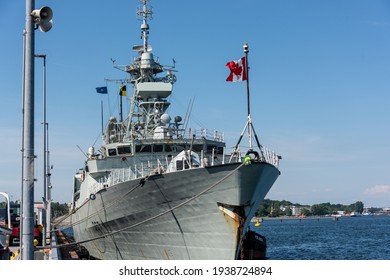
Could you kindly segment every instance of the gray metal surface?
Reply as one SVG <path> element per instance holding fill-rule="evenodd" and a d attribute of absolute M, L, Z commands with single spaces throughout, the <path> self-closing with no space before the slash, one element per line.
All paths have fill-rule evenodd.
<path fill-rule="evenodd" d="M 119 184 L 97 194 L 95 199 L 90 201 L 79 209 L 72 219 L 73 224 L 82 219 L 86 220 L 73 228 L 77 242 L 129 228 L 111 236 L 83 244 L 92 256 L 102 259 L 234 259 L 239 249 L 239 226 L 234 219 L 221 210 L 221 205 L 232 208 L 241 206 L 245 211 L 245 224 L 241 227 L 246 228 L 259 205 L 279 174 L 278 169 L 266 163 L 257 163 L 249 166 L 234 164 L 195 169 L 153 176 L 148 179 L 144 185 L 129 193 L 127 192 L 139 184 L 139 180 Z M 207 192 L 186 204 L 186 202 L 239 166 L 239 170 Z M 167 213 L 147 222 L 143 222 L 162 213 Z M 168 211 L 181 203 L 185 204 L 172 211 Z"/>

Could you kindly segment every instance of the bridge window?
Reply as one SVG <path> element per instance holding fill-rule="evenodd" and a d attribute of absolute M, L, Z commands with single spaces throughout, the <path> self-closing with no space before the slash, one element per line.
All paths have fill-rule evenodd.
<path fill-rule="evenodd" d="M 186 149 L 186 146 L 184 145 L 176 145 L 176 151 L 179 152 L 180 152 Z"/>
<path fill-rule="evenodd" d="M 184 169 L 189 169 L 189 165 L 187 161 L 186 160 L 182 161 L 184 160 L 179 160 L 177 161 L 176 162 L 176 170 L 183 170 L 183 161 L 184 163 Z"/>
<path fill-rule="evenodd" d="M 118 147 L 118 153 L 119 155 L 124 154 L 131 154 L 131 151 L 130 146 L 122 146 Z"/>
<path fill-rule="evenodd" d="M 154 145 L 153 148 L 153 152 L 163 152 L 163 145 Z"/>
<path fill-rule="evenodd" d="M 195 145 L 193 145 L 192 150 L 196 152 L 201 152 L 203 149 L 203 145 L 197 144 Z"/>
<path fill-rule="evenodd" d="M 136 148 L 136 152 L 139 153 L 150 153 L 152 150 L 152 146 L 150 145 L 137 145 Z"/>
<path fill-rule="evenodd" d="M 111 149 L 108 149 L 108 155 L 111 156 L 116 156 L 117 154 L 117 152 L 115 148 Z"/>

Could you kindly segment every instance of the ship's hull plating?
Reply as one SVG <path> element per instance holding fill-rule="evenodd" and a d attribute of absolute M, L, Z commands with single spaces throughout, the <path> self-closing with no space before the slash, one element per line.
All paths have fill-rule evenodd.
<path fill-rule="evenodd" d="M 79 207 L 72 217 L 73 226 L 76 241 L 96 240 L 83 243 L 92 257 L 100 259 L 222 259 L 236 259 L 239 254 L 241 238 L 259 205 L 279 175 L 279 170 L 273 165 L 262 162 L 255 162 L 248 166 L 237 163 L 201 168 L 197 168 L 151 176 L 145 181 L 138 179 L 125 182 L 112 186 L 97 193 L 95 197 Z M 80 197 L 81 202 L 87 199 Z M 108 235 L 103 238 L 98 238 L 103 235 Z"/>

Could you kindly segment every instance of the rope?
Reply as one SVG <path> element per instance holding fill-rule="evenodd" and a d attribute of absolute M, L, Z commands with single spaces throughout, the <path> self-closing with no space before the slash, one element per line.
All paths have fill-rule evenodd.
<path fill-rule="evenodd" d="M 51 246 L 46 246 L 36 247 L 39 249 L 44 249 L 59 248 L 65 246 L 72 246 L 93 241 L 113 235 L 122 232 L 126 230 L 131 229 L 153 220 L 158 218 L 179 208 L 185 205 L 194 200 L 205 193 L 209 191 L 218 185 L 236 172 L 243 164 L 242 163 L 237 166 L 237 167 L 222 178 L 213 184 L 196 195 L 170 209 L 163 212 L 145 220 L 129 226 L 106 234 L 85 240 L 71 243 Z"/>
<path fill-rule="evenodd" d="M 89 198 L 85 200 L 83 204 L 78 207 L 70 212 L 69 214 L 65 216 L 61 219 L 60 220 L 55 222 L 54 224 L 53 222 L 53 226 L 55 226 L 62 222 L 73 214 L 78 211 L 78 209 L 82 208 L 90 199 L 91 198 Z M 71 226 L 72 225 L 68 226 L 63 227 L 63 228 L 67 228 Z M 55 230 L 54 230 L 50 232 L 55 232 Z"/>

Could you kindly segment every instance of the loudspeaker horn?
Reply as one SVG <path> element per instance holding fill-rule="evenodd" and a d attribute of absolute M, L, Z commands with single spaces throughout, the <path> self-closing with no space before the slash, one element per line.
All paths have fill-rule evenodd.
<path fill-rule="evenodd" d="M 51 8 L 47 6 L 45 6 L 38 10 L 33 10 L 31 14 L 35 19 L 36 24 L 37 24 L 42 32 L 46 32 L 50 30 L 52 28 L 53 22 L 52 23 L 53 12 Z"/>

